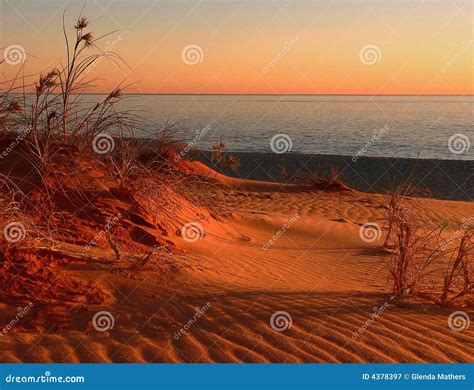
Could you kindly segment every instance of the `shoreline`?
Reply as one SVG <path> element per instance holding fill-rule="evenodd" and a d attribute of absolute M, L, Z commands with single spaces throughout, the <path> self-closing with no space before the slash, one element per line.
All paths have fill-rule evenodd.
<path fill-rule="evenodd" d="M 211 151 L 191 151 L 185 158 L 198 160 L 223 174 L 234 177 L 272 182 L 293 183 L 299 180 L 290 178 L 297 173 L 309 174 L 319 171 L 327 175 L 332 167 L 336 168 L 343 182 L 350 187 L 363 192 L 385 194 L 413 174 L 415 186 L 429 197 L 438 199 L 472 201 L 474 197 L 474 160 L 452 160 L 375 157 L 360 156 L 355 163 L 352 156 L 334 155 L 319 155 L 292 153 L 279 154 L 252 152 L 228 152 L 224 154 L 237 157 L 241 164 L 234 172 L 231 168 L 218 166 L 211 160 Z M 281 177 L 281 168 L 284 164 L 290 177 L 286 178 Z"/>

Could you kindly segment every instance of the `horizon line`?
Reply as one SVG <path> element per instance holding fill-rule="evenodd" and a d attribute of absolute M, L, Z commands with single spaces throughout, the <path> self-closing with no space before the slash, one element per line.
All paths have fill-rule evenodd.
<path fill-rule="evenodd" d="M 390 94 L 392 93 L 384 94 L 335 94 L 313 93 L 290 93 L 292 94 L 284 93 L 247 93 L 243 94 L 239 93 L 178 93 L 174 92 L 164 93 L 149 93 L 145 92 L 139 93 L 127 92 L 123 92 L 122 95 L 170 95 L 193 96 L 418 96 L 422 97 L 437 96 L 456 96 L 469 97 L 474 96 L 474 94 Z M 88 95 L 106 95 L 110 93 L 110 92 L 85 92 L 81 94 Z"/>

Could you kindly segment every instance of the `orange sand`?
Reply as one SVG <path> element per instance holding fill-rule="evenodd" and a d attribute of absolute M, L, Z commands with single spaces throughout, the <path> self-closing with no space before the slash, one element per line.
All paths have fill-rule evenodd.
<path fill-rule="evenodd" d="M 225 187 L 226 195 L 219 206 L 232 211 L 231 215 L 216 220 L 209 215 L 199 221 L 204 230 L 204 237 L 196 242 L 186 242 L 174 232 L 169 239 L 183 252 L 173 256 L 184 268 L 159 272 L 148 270 L 131 275 L 104 271 L 104 267 L 83 263 L 68 268 L 67 275 L 83 281 L 94 280 L 107 297 L 102 304 L 89 304 L 87 309 L 73 313 L 73 321 L 61 328 L 46 327 L 40 331 L 27 331 L 28 314 L 23 317 L 17 327 L 0 338 L 0 362 L 474 362 L 474 326 L 459 333 L 448 329 L 448 316 L 455 308 L 441 308 L 422 301 L 403 307 L 392 305 L 364 332 L 354 340 L 353 335 L 389 297 L 386 287 L 386 273 L 379 259 L 382 239 L 368 244 L 359 238 L 359 226 L 370 221 L 383 225 L 384 196 L 363 194 L 355 191 L 329 192 L 310 190 L 300 187 L 238 180 L 212 174 L 214 180 Z M 440 221 L 447 218 L 460 224 L 464 217 L 474 215 L 474 203 L 423 199 L 429 218 Z M 114 318 L 114 328 L 104 332 L 97 332 L 91 324 L 93 314 L 100 310 L 110 311 Z M 292 318 L 292 327 L 281 332 L 274 330 L 269 322 L 276 311 L 286 311 Z M 0 307 L 0 324 L 8 323 L 15 316 L 16 306 L 2 303 Z M 297 220 L 266 250 L 261 248 L 293 217 Z M 192 318 L 196 319 L 186 331 L 176 335 Z M 206 306 L 206 311 L 196 318 L 196 309 Z M 461 309 L 474 315 L 472 306 Z"/>

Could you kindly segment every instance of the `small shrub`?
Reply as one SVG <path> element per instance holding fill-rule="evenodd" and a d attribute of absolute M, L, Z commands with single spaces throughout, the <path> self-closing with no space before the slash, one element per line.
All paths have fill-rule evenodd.
<path fill-rule="evenodd" d="M 474 292 L 474 284 L 472 256 L 473 246 L 473 233 L 471 228 L 463 231 L 460 237 L 450 238 L 448 243 L 444 238 L 446 231 L 450 224 L 448 220 L 444 220 L 441 224 L 436 224 L 422 216 L 425 214 L 420 202 L 413 198 L 408 198 L 405 194 L 414 188 L 410 186 L 403 189 L 398 189 L 390 194 L 386 217 L 388 226 L 387 236 L 384 246 L 392 246 L 394 250 L 388 257 L 381 258 L 388 270 L 392 292 L 398 297 L 400 302 L 423 293 L 436 297 L 435 302 L 442 305 L 447 305 Z"/>
<path fill-rule="evenodd" d="M 473 236 L 474 234 L 473 229 L 468 229 L 462 232 L 461 237 L 457 240 L 458 244 L 452 249 L 444 249 L 446 255 L 444 259 L 444 264 L 443 279 L 441 293 L 437 301 L 440 305 L 449 305 L 463 297 L 474 294 L 474 264 L 473 253 L 474 247 Z"/>

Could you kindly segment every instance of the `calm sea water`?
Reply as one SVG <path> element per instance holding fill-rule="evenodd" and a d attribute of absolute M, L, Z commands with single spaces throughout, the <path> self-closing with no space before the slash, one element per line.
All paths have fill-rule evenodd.
<path fill-rule="evenodd" d="M 138 110 L 140 114 L 155 123 L 162 124 L 168 120 L 176 124 L 176 137 L 187 142 L 194 141 L 199 148 L 208 149 L 220 140 L 224 140 L 231 151 L 271 152 L 271 138 L 277 134 L 286 134 L 291 141 L 291 151 L 312 154 L 354 155 L 362 151 L 363 155 L 372 156 L 473 160 L 474 156 L 474 96 L 431 96 L 427 97 L 407 96 L 337 96 L 303 95 L 280 96 L 275 95 L 131 95 L 122 103 L 126 108 Z M 140 135 L 146 137 L 154 126 L 150 122 Z M 197 132 L 207 127 L 209 130 L 198 136 Z M 99 96 L 88 96 L 94 100 Z M 451 137 L 451 151 L 448 144 Z"/>

